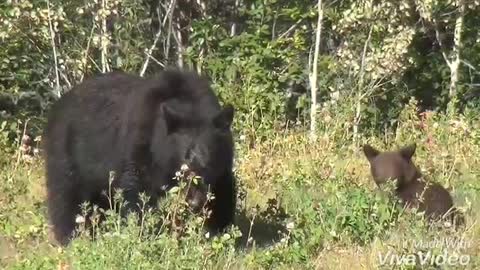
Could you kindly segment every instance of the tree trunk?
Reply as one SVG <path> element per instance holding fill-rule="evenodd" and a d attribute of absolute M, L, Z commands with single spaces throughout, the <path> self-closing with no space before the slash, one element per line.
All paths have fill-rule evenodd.
<path fill-rule="evenodd" d="M 310 75 L 311 97 L 310 123 L 310 136 L 312 140 L 316 140 L 316 123 L 317 101 L 317 87 L 318 65 L 318 60 L 319 52 L 321 37 L 322 24 L 323 16 L 323 9 L 322 0 L 318 0 L 318 19 L 317 24 L 315 45 L 314 56 L 312 67 L 312 72 Z"/>
<path fill-rule="evenodd" d="M 110 70 L 107 59 L 108 55 L 107 40 L 108 36 L 107 29 L 107 16 L 105 13 L 102 13 L 102 17 L 101 24 L 102 22 L 101 33 L 101 61 L 102 73 L 104 73 Z M 102 0 L 102 11 L 105 12 L 107 9 L 107 0 Z"/>
<path fill-rule="evenodd" d="M 358 142 L 357 137 L 358 139 L 358 131 L 361 118 L 362 105 L 362 101 L 367 95 L 367 91 L 364 91 L 365 85 L 364 87 L 365 73 L 365 67 L 366 63 L 365 63 L 367 51 L 370 42 L 373 29 L 373 26 L 370 26 L 370 28 L 367 39 L 364 44 L 359 75 L 359 78 L 357 94 L 357 101 L 356 105 L 354 121 L 353 126 L 353 139 L 354 143 Z"/>
<path fill-rule="evenodd" d="M 50 3 L 51 2 L 47 1 L 47 8 L 48 14 L 47 12 L 51 42 L 52 49 L 53 53 L 55 69 L 55 89 L 54 91 L 57 97 L 60 98 L 62 93 L 60 85 L 60 80 L 59 76 L 58 63 L 56 47 L 55 38 L 55 32 L 52 25 L 52 22 L 50 14 Z"/>
<path fill-rule="evenodd" d="M 448 107 L 453 110 L 456 108 L 457 92 L 458 76 L 460 60 L 460 55 L 462 43 L 462 39 L 461 38 L 462 34 L 464 17 L 465 9 L 465 4 L 464 0 L 457 0 L 456 3 L 459 10 L 459 14 L 456 20 L 455 25 L 454 36 L 453 59 L 449 65 L 451 77 L 449 91 L 449 102 Z"/>

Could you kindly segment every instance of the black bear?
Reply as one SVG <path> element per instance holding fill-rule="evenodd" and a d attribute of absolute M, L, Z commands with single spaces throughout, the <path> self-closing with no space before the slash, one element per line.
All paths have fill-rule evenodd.
<path fill-rule="evenodd" d="M 234 152 L 231 128 L 234 110 L 230 104 L 222 108 L 207 79 L 192 72 L 173 70 L 166 70 L 155 76 L 144 78 L 122 72 L 107 73 L 84 81 L 65 94 L 52 106 L 45 131 L 46 176 L 48 211 L 55 238 L 62 245 L 68 244 L 74 232 L 76 215 L 80 213 L 80 204 L 85 201 L 107 208 L 109 200 L 102 193 L 109 188 L 109 171 L 115 171 L 116 177 L 112 185 L 123 190 L 128 212 L 138 210 L 139 193 L 144 192 L 155 201 L 177 182 L 172 179 L 183 163 L 203 179 L 186 198 L 194 210 L 206 206 L 212 212 L 206 223 L 207 229 L 214 233 L 222 230 L 233 221 L 236 200 L 235 196 L 236 188 L 232 169 Z M 207 190 L 214 194 L 214 200 L 207 202 Z"/>
<path fill-rule="evenodd" d="M 456 210 L 453 206 L 453 201 L 451 196 L 447 190 L 437 183 L 429 182 L 425 182 L 420 172 L 413 162 L 412 159 L 416 149 L 416 144 L 412 144 L 393 151 L 381 152 L 369 145 L 364 145 L 363 148 L 364 153 L 370 164 L 371 174 L 378 187 L 387 181 L 396 179 L 397 183 L 395 191 L 396 195 L 400 198 L 404 205 L 408 207 L 416 207 L 422 212 L 424 212 L 428 220 L 436 220 L 442 218 L 448 217 L 457 224 L 463 223 L 458 215 L 459 219 L 455 219 Z"/>

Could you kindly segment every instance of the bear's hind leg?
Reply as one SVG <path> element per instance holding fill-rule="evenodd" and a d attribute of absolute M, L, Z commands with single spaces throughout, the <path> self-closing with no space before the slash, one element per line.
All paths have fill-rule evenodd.
<path fill-rule="evenodd" d="M 67 245 L 73 236 L 76 224 L 75 220 L 77 215 L 80 214 L 80 194 L 78 194 L 79 190 L 75 185 L 77 182 L 72 171 L 64 160 L 52 158 L 52 159 L 47 160 L 47 189 L 48 211 L 50 221 L 52 226 L 55 239 L 62 245 Z"/>

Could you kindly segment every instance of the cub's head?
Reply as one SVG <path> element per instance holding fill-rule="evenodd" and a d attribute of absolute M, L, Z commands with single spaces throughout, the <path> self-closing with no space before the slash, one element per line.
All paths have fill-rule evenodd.
<path fill-rule="evenodd" d="M 389 180 L 397 179 L 397 187 L 400 187 L 411 182 L 420 177 L 420 172 L 414 164 L 411 157 L 415 154 L 416 147 L 415 143 L 410 145 L 405 146 L 395 151 L 388 151 L 382 152 L 369 145 L 363 145 L 363 151 L 370 164 L 371 173 L 374 180 L 378 186 Z"/>

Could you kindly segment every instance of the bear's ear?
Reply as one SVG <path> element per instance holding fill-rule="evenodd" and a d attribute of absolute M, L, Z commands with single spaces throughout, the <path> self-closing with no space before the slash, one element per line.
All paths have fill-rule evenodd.
<path fill-rule="evenodd" d="M 410 160 L 414 154 L 416 150 L 416 144 L 414 143 L 400 149 L 399 151 L 403 158 L 407 160 Z"/>
<path fill-rule="evenodd" d="M 213 122 L 214 126 L 219 129 L 225 130 L 229 129 L 233 121 L 234 113 L 234 109 L 232 105 L 227 103 L 218 115 L 214 117 Z"/>
<path fill-rule="evenodd" d="M 167 129 L 167 134 L 175 133 L 178 129 L 182 120 L 180 115 L 176 112 L 167 106 L 163 106 L 163 114 Z"/>
<path fill-rule="evenodd" d="M 370 161 L 376 157 L 380 152 L 371 146 L 367 144 L 363 146 L 363 151 L 367 159 Z"/>

